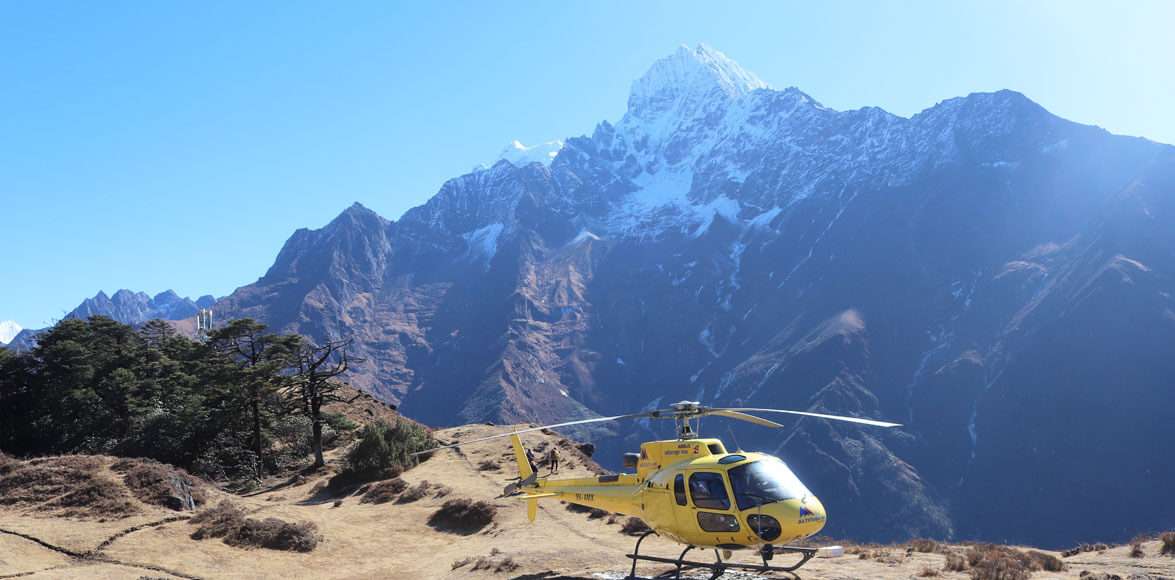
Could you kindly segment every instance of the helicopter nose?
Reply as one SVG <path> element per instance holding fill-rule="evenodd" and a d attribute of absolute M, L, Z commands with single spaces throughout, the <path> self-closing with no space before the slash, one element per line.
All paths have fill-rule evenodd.
<path fill-rule="evenodd" d="M 819 499 L 812 495 L 808 495 L 800 500 L 796 521 L 805 537 L 818 533 L 824 526 L 826 521 L 826 511 Z"/>
<path fill-rule="evenodd" d="M 824 507 L 818 499 L 810 495 L 802 499 L 792 499 L 755 508 L 755 511 L 747 516 L 747 524 L 750 529 L 760 540 L 768 542 L 785 541 L 806 537 L 816 534 L 824 527 L 826 516 Z"/>

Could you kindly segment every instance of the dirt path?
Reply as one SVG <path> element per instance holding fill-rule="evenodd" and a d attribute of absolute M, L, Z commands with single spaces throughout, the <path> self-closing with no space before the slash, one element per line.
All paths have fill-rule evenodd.
<path fill-rule="evenodd" d="M 68 557 L 70 562 L 40 569 L 0 575 L 0 579 L 23 577 L 28 577 L 50 572 L 60 572 L 76 567 L 84 567 L 93 570 L 95 565 L 110 565 L 126 568 L 131 568 L 160 573 L 187 580 L 203 580 L 201 577 L 177 571 L 166 567 L 145 563 L 130 562 L 104 556 L 102 551 L 119 539 L 139 530 L 162 525 L 172 522 L 188 519 L 188 516 L 176 516 L 154 522 L 129 527 L 108 538 L 89 551 L 79 552 L 53 544 L 31 534 L 0 528 L 0 533 L 31 542 L 45 549 Z"/>

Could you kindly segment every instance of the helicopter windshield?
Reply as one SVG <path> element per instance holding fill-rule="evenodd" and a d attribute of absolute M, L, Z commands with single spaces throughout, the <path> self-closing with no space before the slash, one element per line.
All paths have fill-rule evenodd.
<path fill-rule="evenodd" d="M 811 493 L 781 460 L 771 458 L 754 461 L 731 469 L 728 473 L 739 510 L 743 510 L 760 505 L 791 499 L 800 499 Z"/>

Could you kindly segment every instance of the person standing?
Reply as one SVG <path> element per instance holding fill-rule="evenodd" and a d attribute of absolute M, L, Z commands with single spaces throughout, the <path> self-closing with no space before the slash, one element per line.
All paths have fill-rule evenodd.
<path fill-rule="evenodd" d="M 556 447 L 552 445 L 548 458 L 548 463 L 550 467 L 550 473 L 554 474 L 558 471 L 559 463 L 559 455 Z"/>

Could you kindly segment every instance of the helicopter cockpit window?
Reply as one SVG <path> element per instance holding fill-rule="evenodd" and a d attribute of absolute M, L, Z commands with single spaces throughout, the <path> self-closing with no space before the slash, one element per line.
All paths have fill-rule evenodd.
<path fill-rule="evenodd" d="M 674 485 L 674 495 L 677 505 L 683 506 L 687 505 L 687 500 L 683 475 L 679 474 L 675 476 Z"/>
<path fill-rule="evenodd" d="M 689 480 L 690 494 L 696 507 L 710 509 L 726 510 L 730 508 L 730 501 L 721 475 L 717 473 L 700 472 L 690 475 Z"/>
<path fill-rule="evenodd" d="M 763 459 L 729 469 L 732 489 L 739 509 L 744 510 L 760 505 L 791 499 L 800 499 L 811 493 L 783 462 L 775 459 Z"/>

